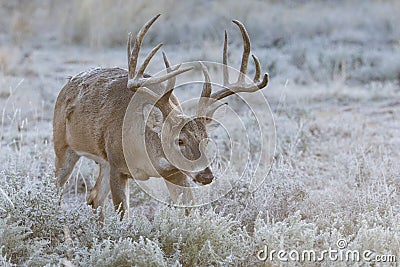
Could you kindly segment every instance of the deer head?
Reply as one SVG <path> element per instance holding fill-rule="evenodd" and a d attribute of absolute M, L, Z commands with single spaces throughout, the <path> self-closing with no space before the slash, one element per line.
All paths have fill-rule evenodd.
<path fill-rule="evenodd" d="M 204 83 L 200 98 L 198 102 L 196 116 L 192 117 L 183 113 L 179 100 L 173 94 L 176 76 L 193 68 L 186 68 L 180 69 L 180 64 L 172 69 L 165 53 L 162 54 L 167 71 L 166 75 L 159 77 L 146 76 L 144 72 L 151 59 L 163 44 L 156 45 L 148 55 L 136 73 L 137 60 L 142 41 L 147 31 L 159 16 L 157 15 L 144 25 L 135 38 L 130 34 L 128 40 L 128 55 L 129 77 L 127 87 L 132 90 L 142 92 L 144 98 L 153 103 L 144 106 L 143 113 L 146 124 L 145 145 L 150 158 L 159 174 L 164 177 L 175 171 L 180 171 L 193 178 L 194 181 L 203 184 L 210 184 L 214 177 L 205 153 L 209 138 L 207 129 L 212 120 L 213 114 L 222 105 L 215 103 L 228 96 L 239 92 L 254 92 L 265 87 L 268 82 L 268 74 L 264 74 L 263 78 L 260 82 L 261 70 L 260 63 L 256 56 L 252 55 L 256 70 L 253 84 L 246 84 L 245 80 L 250 52 L 250 42 L 248 34 L 243 24 L 236 20 L 232 21 L 240 28 L 244 44 L 240 74 L 236 82 L 230 84 L 227 63 L 228 43 L 226 30 L 225 35 L 223 54 L 223 74 L 224 88 L 220 91 L 212 93 L 212 89 L 209 72 L 203 63 L 199 62 L 204 76 Z M 166 86 L 162 86 L 161 82 L 169 80 Z M 163 92 L 158 95 L 154 92 Z M 132 51 L 131 45 L 134 39 Z M 140 100 L 141 103 L 147 100 Z"/>

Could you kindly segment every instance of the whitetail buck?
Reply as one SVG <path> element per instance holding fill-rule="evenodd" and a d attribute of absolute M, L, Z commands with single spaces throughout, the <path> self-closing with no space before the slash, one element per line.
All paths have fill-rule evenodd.
<path fill-rule="evenodd" d="M 117 68 L 100 68 L 79 74 L 69 80 L 60 92 L 55 105 L 53 127 L 57 186 L 63 189 L 79 157 L 85 156 L 97 162 L 101 168 L 95 186 L 91 191 L 87 202 L 95 208 L 103 206 L 110 190 L 115 208 L 121 207 L 122 215 L 129 209 L 128 178 L 145 180 L 151 177 L 162 177 L 173 184 L 188 187 L 189 183 L 187 177 L 192 177 L 194 181 L 203 184 L 210 184 L 214 178 L 212 170 L 208 167 L 194 173 L 179 169 L 168 161 L 162 148 L 160 137 L 160 129 L 163 124 L 184 124 L 180 132 L 170 132 L 172 144 L 168 144 L 178 149 L 188 160 L 195 160 L 201 156 L 200 143 L 208 137 L 207 124 L 211 120 L 205 116 L 214 112 L 209 106 L 217 101 L 238 92 L 253 92 L 265 87 L 268 82 L 268 75 L 264 74 L 263 78 L 260 82 L 260 63 L 254 55 L 255 71 L 254 84 L 244 83 L 250 52 L 250 40 L 247 32 L 241 21 L 233 21 L 240 29 L 244 43 L 244 48 L 238 80 L 234 83 L 229 83 L 227 60 L 227 34 L 225 30 L 223 57 L 223 73 L 224 89 L 218 92 L 211 93 L 211 84 L 208 70 L 201 64 L 205 79 L 195 118 L 184 115 L 180 103 L 173 93 L 176 77 L 192 68 L 172 68 L 163 52 L 167 74 L 160 77 L 152 77 L 144 72 L 151 59 L 163 44 L 157 45 L 147 56 L 141 66 L 137 68 L 138 56 L 145 34 L 159 16 L 159 14 L 145 24 L 134 39 L 129 34 L 128 45 L 128 70 Z M 131 145 L 135 151 L 148 151 L 149 155 L 138 154 L 134 155 L 137 160 L 134 170 L 128 168 L 123 152 L 122 129 L 125 112 L 133 96 L 140 91 L 143 102 L 141 107 L 137 107 L 143 115 L 137 123 L 144 124 L 147 117 L 150 122 L 145 125 L 144 143 L 134 140 L 142 138 L 138 136 L 132 138 Z M 171 196 L 175 202 L 178 195 L 169 186 Z M 173 119 L 166 120 L 167 116 Z M 149 108 L 148 103 L 153 103 Z M 133 41 L 133 49 L 130 48 Z M 174 125 L 170 125 L 172 130 Z"/>

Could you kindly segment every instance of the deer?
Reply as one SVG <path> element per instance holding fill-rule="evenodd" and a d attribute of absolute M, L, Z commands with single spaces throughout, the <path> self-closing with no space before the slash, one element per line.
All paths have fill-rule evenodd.
<path fill-rule="evenodd" d="M 254 92 L 267 86 L 269 77 L 266 72 L 261 80 L 261 66 L 257 57 L 252 55 L 255 67 L 254 83 L 245 82 L 250 52 L 250 39 L 244 25 L 239 20 L 233 20 L 240 30 L 244 43 L 239 77 L 236 82 L 230 83 L 228 69 L 228 38 L 226 29 L 223 48 L 223 89 L 213 93 L 208 70 L 200 61 L 204 82 L 195 117 L 184 114 L 179 100 L 173 92 L 177 76 L 192 70 L 192 67 L 181 68 L 181 64 L 172 67 L 165 53 L 162 53 L 167 74 L 155 77 L 145 72 L 150 61 L 161 47 L 162 43 L 154 47 L 145 58 L 142 64 L 138 66 L 139 53 L 146 33 L 161 14 L 158 14 L 144 24 L 135 37 L 129 32 L 127 45 L 128 69 L 115 68 L 98 68 L 72 76 L 60 91 L 55 104 L 53 122 L 53 134 L 55 157 L 55 167 L 56 187 L 62 190 L 67 182 L 79 158 L 83 156 L 95 161 L 99 167 L 98 177 L 88 196 L 87 203 L 95 209 L 101 207 L 100 220 L 104 220 L 103 208 L 110 192 L 115 209 L 120 211 L 121 220 L 126 213 L 129 218 L 129 179 L 147 180 L 151 177 L 164 178 L 172 201 L 177 201 L 179 193 L 174 185 L 184 188 L 190 187 L 190 177 L 196 184 L 205 185 L 212 183 L 214 175 L 210 166 L 194 171 L 181 169 L 168 160 L 162 148 L 160 133 L 161 126 L 171 129 L 181 124 L 180 132 L 167 132 L 169 142 L 168 147 L 175 149 L 187 159 L 196 161 L 203 153 L 201 144 L 208 139 L 208 127 L 215 111 L 219 106 L 212 108 L 213 103 L 234 94 L 241 92 Z M 135 162 L 129 164 L 134 168 L 128 168 L 123 150 L 122 131 L 124 116 L 131 99 L 139 95 L 140 102 L 136 108 L 139 114 L 133 124 L 143 125 L 144 136 L 133 136 L 129 144 L 133 149 Z M 193 195 L 188 193 L 186 197 L 193 202 Z M 143 137 L 145 142 L 137 141 Z M 145 150 L 149 155 L 143 155 Z"/>

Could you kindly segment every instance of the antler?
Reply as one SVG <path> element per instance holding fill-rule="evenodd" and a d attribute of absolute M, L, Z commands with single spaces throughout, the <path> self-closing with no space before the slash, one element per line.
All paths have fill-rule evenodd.
<path fill-rule="evenodd" d="M 212 88 L 208 71 L 205 65 L 201 62 L 199 62 L 202 69 L 202 70 L 205 80 L 202 91 L 201 96 L 198 103 L 197 110 L 197 115 L 200 117 L 205 115 L 207 111 L 207 109 L 210 104 L 210 97 Z"/>
<path fill-rule="evenodd" d="M 228 47 L 228 40 L 227 33 L 225 30 L 223 53 L 223 84 L 225 88 L 217 92 L 211 94 L 211 85 L 209 81 L 209 74 L 207 68 L 202 64 L 202 68 L 205 79 L 205 83 L 203 89 L 198 105 L 197 113 L 202 115 L 206 111 L 208 104 L 212 103 L 239 92 L 254 92 L 267 86 L 269 78 L 268 73 L 265 73 L 262 80 L 260 81 L 261 68 L 258 58 L 254 55 L 252 55 L 256 71 L 253 79 L 254 83 L 246 84 L 245 80 L 250 52 L 250 39 L 247 31 L 242 23 L 236 20 L 231 21 L 238 26 L 242 35 L 244 46 L 241 63 L 240 72 L 238 79 L 235 83 L 229 83 L 229 77 L 227 61 Z M 211 101 L 204 100 L 204 98 L 210 98 Z"/>
<path fill-rule="evenodd" d="M 158 77 L 144 77 L 144 72 L 148 65 L 150 61 L 163 44 L 161 43 L 159 44 L 151 50 L 151 51 L 146 57 L 142 64 L 135 75 L 136 70 L 139 52 L 144 38 L 147 32 L 152 25 L 158 18 L 161 14 L 158 14 L 146 23 L 140 30 L 136 36 L 134 42 L 133 48 L 131 51 L 131 45 L 133 37 L 131 33 L 129 33 L 127 48 L 128 60 L 128 68 L 129 70 L 127 88 L 133 90 L 138 88 L 142 86 L 160 83 L 175 77 L 176 76 L 187 71 L 191 70 L 192 68 L 175 69 L 162 76 Z M 170 85 L 174 83 L 169 83 Z"/>

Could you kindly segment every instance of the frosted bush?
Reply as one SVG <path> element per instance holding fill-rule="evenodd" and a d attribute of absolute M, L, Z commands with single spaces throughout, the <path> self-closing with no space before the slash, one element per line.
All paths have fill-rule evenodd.
<path fill-rule="evenodd" d="M 35 252 L 35 248 L 30 244 L 26 241 L 31 233 L 30 229 L 28 227 L 20 226 L 19 227 L 18 222 L 11 223 L 5 219 L 0 219 L 0 230 L 1 250 L 1 254 L 5 260 L 8 258 L 15 263 L 20 263 L 17 259 L 23 259 L 27 257 Z"/>
<path fill-rule="evenodd" d="M 96 244 L 87 252 L 86 259 L 83 260 L 85 266 L 128 266 L 168 266 L 162 251 L 156 243 L 148 239 L 140 237 L 138 241 L 134 241 L 130 238 L 120 239 L 117 241 L 112 241 L 108 239 Z"/>
<path fill-rule="evenodd" d="M 184 266 L 189 265 L 199 265 L 203 266 L 208 265 L 235 263 L 241 262 L 245 260 L 251 252 L 246 249 L 248 247 L 249 237 L 246 231 L 242 229 L 239 223 L 228 216 L 222 216 L 217 214 L 211 209 L 202 211 L 198 210 L 192 210 L 187 218 L 183 209 L 175 209 L 165 208 L 160 210 L 155 216 L 153 224 L 154 228 L 154 235 L 157 239 L 166 255 L 174 259 L 178 259 Z"/>
<path fill-rule="evenodd" d="M 397 255 L 400 248 L 400 243 L 399 226 L 398 222 L 400 218 L 398 214 L 393 214 L 389 212 L 383 217 L 375 212 L 370 212 L 365 214 L 365 218 L 360 222 L 358 230 L 356 235 L 353 241 L 348 245 L 353 249 L 357 249 L 361 251 L 366 250 L 370 250 L 375 253 L 391 255 Z"/>

